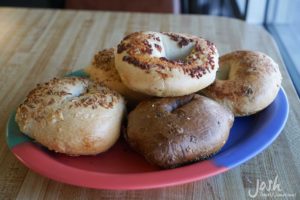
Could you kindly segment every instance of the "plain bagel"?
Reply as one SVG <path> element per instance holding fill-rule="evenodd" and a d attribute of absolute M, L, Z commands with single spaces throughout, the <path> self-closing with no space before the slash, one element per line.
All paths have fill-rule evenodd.
<path fill-rule="evenodd" d="M 195 161 L 207 158 L 220 150 L 226 142 L 235 117 L 230 110 L 214 101 L 206 97 L 195 94 L 185 96 L 155 99 L 143 101 L 129 114 L 127 130 L 125 137 L 131 147 L 141 154 L 151 163 L 159 166 L 163 168 L 172 168 Z"/>
<path fill-rule="evenodd" d="M 273 60 L 273 59 L 261 52 L 245 51 L 236 51 L 220 57 L 220 64 L 219 73 L 218 71 L 216 80 L 213 84 L 201 91 L 203 93 L 207 96 L 215 100 L 231 109 L 235 116 L 244 116 L 253 114 L 265 108 L 270 104 L 271 104 L 276 97 L 281 85 L 282 77 L 278 65 Z"/>
<path fill-rule="evenodd" d="M 111 89 L 116 91 L 125 97 L 126 101 L 127 99 L 130 104 L 135 104 L 138 102 L 147 98 L 149 98 L 150 97 L 146 95 L 132 90 L 125 86 L 121 80 L 121 79 L 115 67 L 115 48 L 111 48 L 109 49 L 105 49 L 96 53 L 92 61 L 91 65 L 86 68 L 85 67 L 85 72 L 88 74 L 91 79 L 97 82 L 102 83 Z"/>
<path fill-rule="evenodd" d="M 73 155 L 92 155 L 100 153 L 110 148 L 117 140 L 120 134 L 121 121 L 125 113 L 125 104 L 123 98 L 117 93 L 107 88 L 87 79 L 76 77 L 68 77 L 59 79 L 55 78 L 46 83 L 40 84 L 28 94 L 25 101 L 18 107 L 15 119 L 19 126 L 22 132 L 48 148 L 57 152 Z"/>
<path fill-rule="evenodd" d="M 218 53 L 214 44 L 207 40 L 194 36 L 186 34 L 158 32 L 135 32 L 125 37 L 118 46 L 115 58 L 115 65 L 124 84 L 133 90 L 150 95 L 163 97 L 170 96 L 180 96 L 193 93 L 210 85 L 215 79 L 216 72 L 218 69 Z"/>

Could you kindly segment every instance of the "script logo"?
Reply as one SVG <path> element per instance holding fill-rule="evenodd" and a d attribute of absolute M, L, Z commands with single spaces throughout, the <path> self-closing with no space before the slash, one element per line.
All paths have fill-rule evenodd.
<path fill-rule="evenodd" d="M 251 192 L 250 188 L 248 191 L 248 195 L 252 198 L 256 198 L 257 196 L 268 197 L 296 197 L 296 193 L 291 194 L 289 193 L 285 193 L 282 189 L 280 183 L 278 183 L 278 176 L 277 174 L 274 180 L 270 179 L 269 178 L 268 182 L 262 181 L 258 179 L 256 181 L 256 186 L 255 191 Z"/>

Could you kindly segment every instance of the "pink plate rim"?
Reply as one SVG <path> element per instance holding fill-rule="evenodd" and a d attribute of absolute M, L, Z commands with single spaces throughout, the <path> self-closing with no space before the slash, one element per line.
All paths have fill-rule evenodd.
<path fill-rule="evenodd" d="M 228 169 L 224 167 L 217 167 L 212 161 L 208 160 L 177 168 L 152 172 L 136 173 L 125 174 L 113 173 L 114 174 L 89 171 L 68 166 L 56 161 L 39 149 L 32 142 L 27 142 L 16 146 L 12 150 L 16 157 L 26 166 L 38 173 L 54 180 L 74 185 L 98 189 L 128 190 L 145 189 L 156 188 L 181 184 L 203 179 L 223 172 Z M 39 165 L 35 164 L 37 160 L 38 157 Z M 51 170 L 49 170 L 49 166 L 51 166 Z"/>

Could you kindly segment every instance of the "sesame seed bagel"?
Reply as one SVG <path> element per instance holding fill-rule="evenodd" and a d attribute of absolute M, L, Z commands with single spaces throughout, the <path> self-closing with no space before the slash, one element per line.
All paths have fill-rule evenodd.
<path fill-rule="evenodd" d="M 190 35 L 175 33 L 147 32 L 135 32 L 125 37 L 118 46 L 115 58 L 115 65 L 124 84 L 131 89 L 143 93 L 154 96 L 164 97 L 169 96 L 180 96 L 190 94 L 206 87 L 212 83 L 215 79 L 216 72 L 218 68 L 218 53 L 214 44 L 205 39 Z"/>
<path fill-rule="evenodd" d="M 147 98 L 149 98 L 150 97 L 146 95 L 132 90 L 125 86 L 120 77 L 115 67 L 115 48 L 111 48 L 109 49 L 105 49 L 101 51 L 97 52 L 97 54 L 95 54 L 93 59 L 91 65 L 86 68 L 85 67 L 85 72 L 88 74 L 91 79 L 97 82 L 102 83 L 111 89 L 118 92 L 119 93 L 130 103 L 128 104 L 135 104 L 138 102 Z"/>
<path fill-rule="evenodd" d="M 234 120 L 234 116 L 230 110 L 216 102 L 206 97 L 195 94 L 184 96 L 155 99 L 147 100 L 142 102 L 129 114 L 127 132 L 125 137 L 131 147 L 141 154 L 151 163 L 159 166 L 163 168 L 172 168 L 195 161 L 207 158 L 219 151 L 223 147 L 227 140 Z"/>
<path fill-rule="evenodd" d="M 100 153 L 107 150 L 116 142 L 119 137 L 120 133 L 121 122 L 125 112 L 125 104 L 123 98 L 117 93 L 105 87 L 87 79 L 76 77 L 66 77 L 59 79 L 55 78 L 46 83 L 40 84 L 30 92 L 23 103 L 18 107 L 15 119 L 19 126 L 22 132 L 48 148 L 57 152 L 73 155 L 92 155 Z"/>
<path fill-rule="evenodd" d="M 201 91 L 203 93 L 207 96 L 226 106 L 237 116 L 245 116 L 253 114 L 265 108 L 274 101 L 280 88 L 282 77 L 278 65 L 273 60 L 273 59 L 261 52 L 245 51 L 236 51 L 220 57 L 219 65 L 220 65 L 216 80 L 213 84 Z"/>

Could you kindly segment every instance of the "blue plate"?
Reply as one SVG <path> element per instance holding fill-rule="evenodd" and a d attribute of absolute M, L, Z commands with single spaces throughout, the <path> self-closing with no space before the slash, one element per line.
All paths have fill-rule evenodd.
<path fill-rule="evenodd" d="M 232 128 L 230 134 L 228 141 L 218 154 L 215 155 L 213 159 L 217 165 L 221 166 L 225 166 L 231 168 L 236 166 L 248 160 L 264 150 L 267 147 L 278 137 L 285 125 L 288 118 L 289 108 L 288 100 L 283 88 L 281 88 L 275 100 L 265 109 L 253 115 L 245 117 L 236 117 Z"/>

